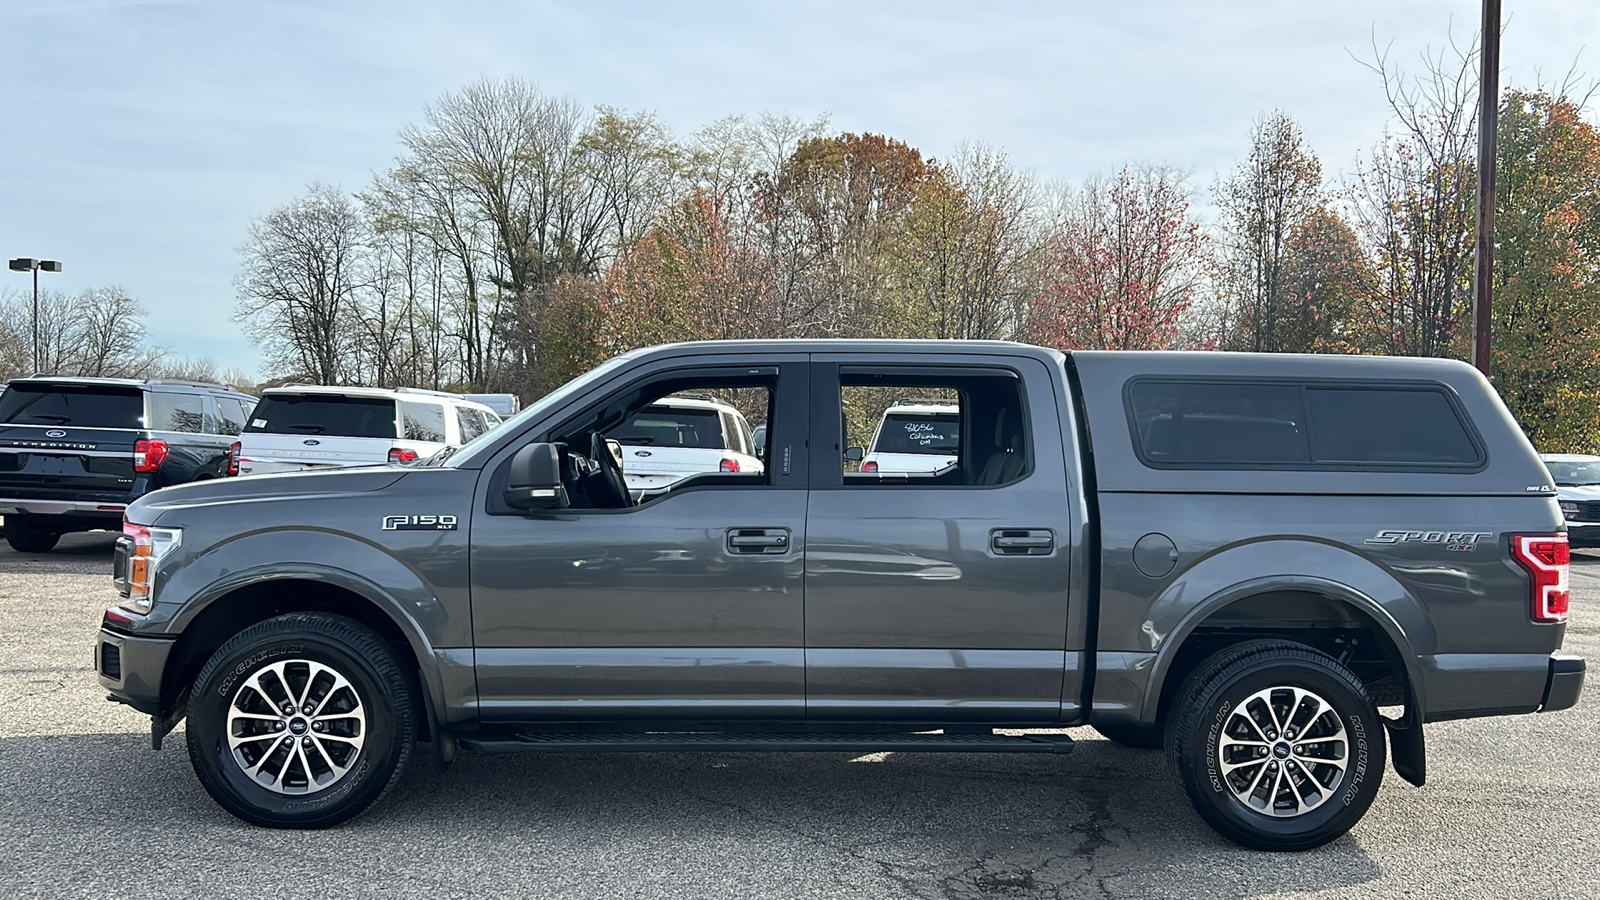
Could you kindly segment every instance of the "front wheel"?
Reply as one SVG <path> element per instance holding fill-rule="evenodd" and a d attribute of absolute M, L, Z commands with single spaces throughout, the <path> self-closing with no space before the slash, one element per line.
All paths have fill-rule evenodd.
<path fill-rule="evenodd" d="M 1380 788 L 1386 756 L 1384 725 L 1358 678 L 1336 661 L 1308 646 L 1282 641 L 1254 641 L 1223 650 L 1200 664 L 1181 689 L 1168 740 L 1169 758 L 1196 812 L 1220 833 L 1243 846 L 1264 850 L 1301 850 L 1320 846 L 1346 833 L 1364 814 Z"/>
<path fill-rule="evenodd" d="M 272 827 L 317 828 L 335 825 L 357 815 L 377 799 L 397 777 L 407 759 L 415 733 L 409 680 L 391 646 L 365 626 L 344 617 L 318 613 L 291 613 L 256 624 L 230 639 L 206 662 L 191 691 L 186 738 L 191 762 L 202 785 L 228 812 L 252 824 Z"/>

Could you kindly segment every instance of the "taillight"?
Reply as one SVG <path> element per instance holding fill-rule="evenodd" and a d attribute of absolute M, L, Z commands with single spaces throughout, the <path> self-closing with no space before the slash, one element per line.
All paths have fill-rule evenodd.
<path fill-rule="evenodd" d="M 879 464 L 875 461 L 867 461 L 862 464 L 861 469 L 862 473 L 877 473 L 879 470 Z"/>
<path fill-rule="evenodd" d="M 155 440 L 140 440 L 136 442 L 134 453 L 134 468 L 137 473 L 153 473 L 159 470 L 162 464 L 169 454 L 169 447 L 166 442 Z"/>
<path fill-rule="evenodd" d="M 229 446 L 228 455 L 227 475 L 231 476 L 235 476 L 239 475 L 239 465 L 241 450 L 241 442 L 234 442 Z"/>
<path fill-rule="evenodd" d="M 1512 535 L 1511 540 L 1512 557 L 1529 573 L 1531 580 L 1531 616 L 1534 622 L 1557 623 L 1567 621 L 1570 597 L 1569 582 L 1570 549 L 1566 534 L 1539 534 L 1535 535 Z"/>
<path fill-rule="evenodd" d="M 740 465 L 738 459 L 729 458 L 725 458 L 720 461 L 719 471 L 725 473 L 736 473 L 740 472 Z"/>
<path fill-rule="evenodd" d="M 417 460 L 419 456 L 417 452 L 406 448 L 391 448 L 388 453 L 388 461 L 391 463 L 405 463 Z"/>

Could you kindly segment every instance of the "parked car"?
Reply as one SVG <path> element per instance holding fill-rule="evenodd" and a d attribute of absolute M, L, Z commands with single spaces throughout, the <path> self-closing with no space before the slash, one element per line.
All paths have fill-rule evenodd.
<path fill-rule="evenodd" d="M 468 400 L 482 404 L 490 408 L 502 419 L 510 417 L 521 409 L 521 400 L 516 394 L 506 393 L 470 393 L 462 395 Z"/>
<path fill-rule="evenodd" d="M 689 396 L 678 394 L 655 401 L 606 434 L 620 445 L 623 474 L 630 491 L 653 491 L 663 489 L 687 477 L 704 473 L 730 473 L 763 474 L 764 465 L 758 454 L 759 447 L 746 418 L 735 407 L 706 393 Z"/>
<path fill-rule="evenodd" d="M 261 826 L 321 828 L 353 817 L 384 793 L 422 738 L 442 764 L 458 751 L 1070 751 L 1066 726 L 1091 725 L 1118 743 L 1161 747 L 1196 813 L 1230 840 L 1269 851 L 1312 848 L 1345 833 L 1368 811 L 1389 766 L 1416 786 L 1425 783 L 1425 723 L 1569 709 L 1581 694 L 1585 660 L 1561 653 L 1569 602 L 1567 534 L 1549 474 L 1489 383 L 1469 365 L 1442 359 L 1215 353 L 1060 352 L 1012 343 L 943 341 L 696 342 L 634 351 L 567 384 L 462 451 L 421 464 L 206 482 L 162 490 L 131 505 L 114 575 L 122 601 L 105 613 L 94 654 L 108 696 L 150 715 L 156 747 L 180 719 L 199 783 L 230 813 Z M 763 470 L 690 474 L 637 503 L 606 436 L 690 386 L 766 392 L 770 447 Z M 962 438 L 950 467 L 892 477 L 853 471 L 843 441 L 844 393 L 865 386 L 957 396 Z M 1525 757 L 1530 791 L 1566 746 L 1511 746 L 1485 731 L 1485 751 Z M 149 767 L 128 762 L 120 777 L 138 780 Z"/>
<path fill-rule="evenodd" d="M 1556 486 L 1559 504 L 1566 521 L 1569 544 L 1574 547 L 1600 547 L 1600 456 L 1580 454 L 1545 454 L 1540 456 L 1548 469 Z"/>
<path fill-rule="evenodd" d="M 232 474 L 254 475 L 314 469 L 410 462 L 465 443 L 499 425 L 500 417 L 488 407 L 455 394 L 408 388 L 388 389 L 351 387 L 288 386 L 266 390 L 232 452 L 236 459 Z"/>
<path fill-rule="evenodd" d="M 36 376 L 12 380 L 0 398 L 0 515 L 4 515 L 6 542 L 20 552 L 48 552 L 63 534 L 98 529 L 119 529 L 126 504 L 158 488 L 226 475 L 229 447 L 255 404 L 255 398 L 220 385 L 171 379 L 137 379 Z"/>
<path fill-rule="evenodd" d="M 960 408 L 946 400 L 899 399 L 895 401 L 883 414 L 870 444 L 862 455 L 860 471 L 866 473 L 926 473 L 936 471 L 957 462 L 960 436 Z"/>

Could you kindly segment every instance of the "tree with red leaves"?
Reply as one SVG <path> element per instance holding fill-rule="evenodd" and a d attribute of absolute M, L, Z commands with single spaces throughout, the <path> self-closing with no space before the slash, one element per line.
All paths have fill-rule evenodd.
<path fill-rule="evenodd" d="M 1158 349 L 1170 346 L 1178 334 L 1181 318 L 1192 303 L 1206 258 L 1207 240 L 1192 212 L 1185 175 L 1165 166 L 1127 166 L 1110 178 L 1091 178 L 1081 189 L 1066 195 L 1051 243 L 1052 278 L 1033 306 L 1033 340 L 1063 349 Z"/>

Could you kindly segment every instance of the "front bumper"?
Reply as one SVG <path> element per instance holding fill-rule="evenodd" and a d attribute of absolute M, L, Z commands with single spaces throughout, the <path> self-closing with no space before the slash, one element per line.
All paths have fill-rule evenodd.
<path fill-rule="evenodd" d="M 1566 521 L 1569 546 L 1585 548 L 1600 548 L 1600 523 Z"/>
<path fill-rule="evenodd" d="M 95 667 L 99 681 L 113 697 L 144 713 L 155 715 L 160 714 L 161 684 L 167 661 L 175 642 L 175 638 L 135 636 L 114 631 L 103 627 L 97 637 L 94 654 Z"/>
<path fill-rule="evenodd" d="M 1546 687 L 1540 712 L 1565 710 L 1575 706 L 1581 694 L 1586 670 L 1585 658 L 1573 655 L 1557 654 L 1550 658 Z"/>

